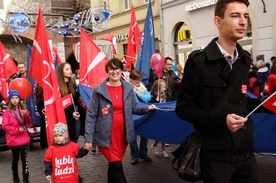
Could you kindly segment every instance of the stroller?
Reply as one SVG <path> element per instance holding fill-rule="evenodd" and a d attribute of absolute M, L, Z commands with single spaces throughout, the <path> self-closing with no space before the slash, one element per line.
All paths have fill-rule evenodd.
<path fill-rule="evenodd" d="M 40 142 L 40 127 L 38 126 L 33 126 L 25 125 L 27 126 L 27 130 L 30 138 L 30 146 L 29 144 L 30 151 L 33 151 L 33 143 L 36 142 Z"/>

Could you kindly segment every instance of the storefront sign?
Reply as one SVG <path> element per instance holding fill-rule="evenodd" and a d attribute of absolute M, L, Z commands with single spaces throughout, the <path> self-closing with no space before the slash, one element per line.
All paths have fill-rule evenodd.
<path fill-rule="evenodd" d="M 124 41 L 128 39 L 128 34 L 122 34 L 124 35 L 120 35 L 116 36 L 116 40 L 117 42 Z"/>
<path fill-rule="evenodd" d="M 210 6 L 211 6 L 217 3 L 218 0 L 205 0 L 197 3 L 195 3 L 185 6 L 185 11 L 187 12 L 192 11 L 203 8 Z"/>
<path fill-rule="evenodd" d="M 180 41 L 186 40 L 186 33 L 184 29 L 182 29 L 178 31 L 177 40 Z"/>

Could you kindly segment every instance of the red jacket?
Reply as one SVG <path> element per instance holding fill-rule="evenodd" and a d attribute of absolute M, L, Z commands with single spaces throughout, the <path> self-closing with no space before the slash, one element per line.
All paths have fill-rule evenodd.
<path fill-rule="evenodd" d="M 23 124 L 20 123 L 16 118 L 11 111 L 7 109 L 4 113 L 3 116 L 2 128 L 5 130 L 6 134 L 6 138 L 7 144 L 9 147 L 22 146 L 27 145 L 30 143 L 30 139 L 28 134 L 27 131 L 26 126 L 25 129 L 22 133 L 19 131 L 19 129 Z M 26 109 L 27 111 L 23 117 L 24 121 L 24 126 L 32 121 L 32 119 L 28 110 Z"/>

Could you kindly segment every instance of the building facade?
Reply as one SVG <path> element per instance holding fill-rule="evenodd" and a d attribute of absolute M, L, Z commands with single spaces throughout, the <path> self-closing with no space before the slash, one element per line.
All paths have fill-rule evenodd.
<path fill-rule="evenodd" d="M 23 1 L 15 0 L 0 0 L 0 18 L 6 22 L 9 22 L 10 17 L 16 12 L 20 12 L 26 15 L 30 18 L 31 26 L 29 29 L 21 33 L 17 33 L 15 39 L 9 28 L 0 24 L 0 40 L 5 46 L 12 57 L 17 62 L 25 62 L 27 57 L 27 44 L 32 45 L 34 37 L 36 20 L 38 8 L 42 6 L 45 24 L 50 24 L 55 20 L 63 20 L 65 21 L 71 19 L 78 12 L 89 9 L 91 7 L 98 7 L 102 8 L 104 7 L 112 11 L 111 19 L 108 22 L 99 32 L 93 34 L 93 38 L 97 39 L 107 34 L 111 34 L 115 36 L 117 41 L 117 58 L 123 57 L 126 53 L 128 35 L 130 24 L 129 26 L 131 15 L 131 5 L 135 8 L 136 17 L 140 30 L 143 31 L 149 0 L 84 0 L 21 0 Z M 52 31 L 48 31 L 48 36 L 52 43 L 58 50 L 59 55 L 63 61 L 70 62 L 74 70 L 79 67 L 79 63 L 77 62 L 74 54 L 72 45 L 79 41 L 79 37 L 67 37 Z M 160 20 L 159 11 L 160 9 L 159 0 L 152 0 L 152 9 L 154 22 L 156 41 L 156 50 L 158 53 L 161 49 L 160 28 Z"/>
<path fill-rule="evenodd" d="M 128 34 L 130 26 L 131 12 L 131 6 L 133 5 L 135 11 L 137 22 L 141 32 L 142 32 L 144 28 L 144 24 L 147 12 L 149 0 L 99 0 L 92 2 L 92 6 L 101 4 L 106 3 L 107 6 L 109 6 L 112 12 L 112 16 L 107 25 L 105 29 L 100 32 L 93 35 L 94 38 L 97 39 L 104 35 L 108 34 L 112 34 L 116 37 L 117 45 L 117 50 L 118 54 L 114 57 L 123 57 L 126 53 L 127 44 L 128 38 Z M 156 50 L 157 52 L 161 51 L 160 26 L 160 7 L 159 0 L 152 0 L 152 8 L 154 23 L 156 42 Z M 95 4 L 98 2 L 100 4 Z"/>
<path fill-rule="evenodd" d="M 43 12 L 44 20 L 46 26 L 53 25 L 57 21 L 66 21 L 71 19 L 76 13 L 90 8 L 90 0 L 0 0 L 0 40 L 4 45 L 9 53 L 16 63 L 21 62 L 26 62 L 27 56 L 27 44 L 32 45 L 34 37 L 36 25 L 38 9 L 42 8 Z M 72 57 L 73 53 L 72 48 L 72 44 L 78 41 L 78 38 L 66 38 L 61 34 L 55 31 L 51 31 L 48 29 L 47 33 L 50 40 L 53 46 L 57 48 L 60 58 L 61 56 L 62 61 L 66 61 Z M 30 21 L 30 27 L 26 31 L 22 32 L 17 32 L 15 35 L 7 24 L 12 23 L 12 19 L 16 15 L 22 16 Z M 78 64 L 75 60 L 76 66 Z"/>
<path fill-rule="evenodd" d="M 160 12 L 160 19 L 162 23 L 161 31 L 162 51 L 165 55 L 175 55 L 176 60 L 183 66 L 184 66 L 188 56 L 192 50 L 204 48 L 208 44 L 210 40 L 217 36 L 217 29 L 213 23 L 214 9 L 217 0 L 160 0 L 161 9 Z M 243 46 L 243 48 L 250 52 L 254 61 L 258 54 L 265 54 L 265 59 L 268 63 L 271 56 L 275 55 L 276 51 L 276 37 L 274 36 L 276 32 L 276 9 L 274 8 L 276 5 L 276 1 L 272 0 L 259 1 L 250 1 L 249 11 L 250 17 L 249 25 L 244 38 L 238 42 Z"/>

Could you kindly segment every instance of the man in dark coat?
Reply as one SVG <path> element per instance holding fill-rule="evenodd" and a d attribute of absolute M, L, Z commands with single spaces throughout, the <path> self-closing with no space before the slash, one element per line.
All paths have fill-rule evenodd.
<path fill-rule="evenodd" d="M 246 117 L 250 110 L 251 110 L 261 102 L 257 99 L 248 99 L 246 96 L 248 81 L 248 74 L 252 61 L 250 57 L 237 42 L 237 41 L 243 37 L 247 28 L 249 15 L 248 10 L 249 0 L 218 0 L 215 10 L 214 22 L 218 29 L 219 37 L 214 39 L 202 50 L 195 51 L 190 54 L 185 67 L 184 74 L 181 85 L 181 90 L 178 97 L 175 111 L 178 116 L 194 125 L 195 130 L 203 130 L 202 138 L 201 159 L 203 174 L 203 181 L 208 183 L 243 182 L 253 183 L 257 182 L 258 174 L 256 162 L 253 152 L 253 144 L 254 140 L 253 133 L 253 123 L 250 117 Z M 227 95 L 223 95 L 227 91 Z"/>
<path fill-rule="evenodd" d="M 162 80 L 163 78 L 166 82 L 167 91 L 167 101 L 171 101 L 176 100 L 177 91 L 176 89 L 179 84 L 182 81 L 178 78 L 177 78 L 173 70 L 171 70 L 173 63 L 174 62 L 172 58 L 168 57 L 165 58 L 165 63 L 164 67 L 162 71 Z"/>

